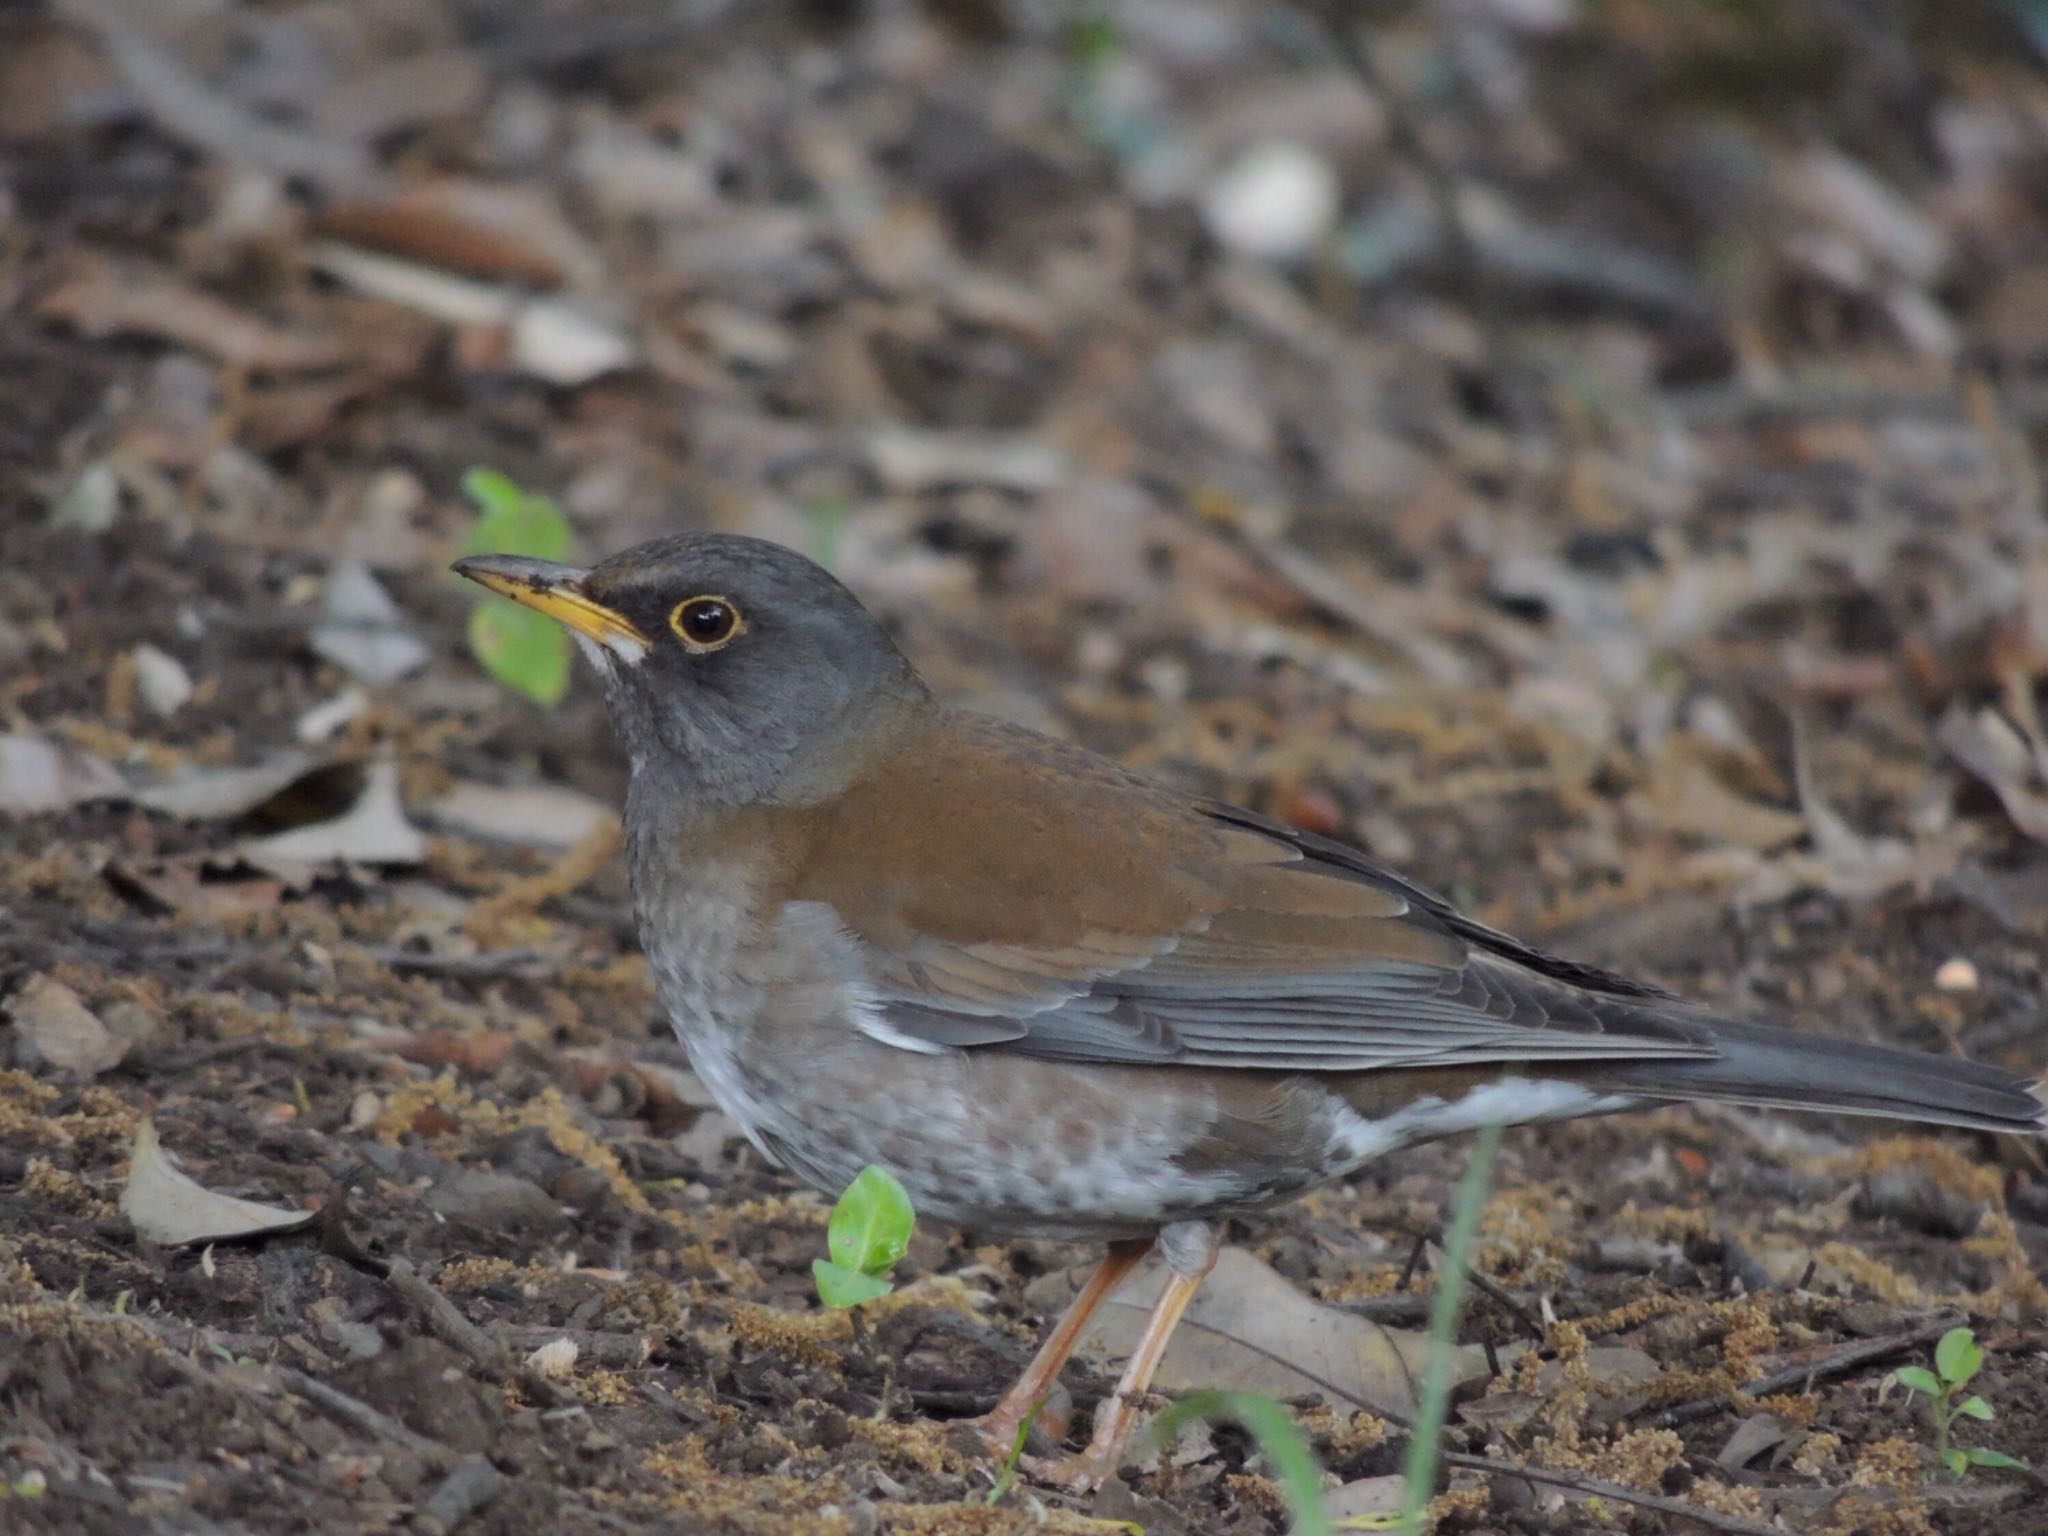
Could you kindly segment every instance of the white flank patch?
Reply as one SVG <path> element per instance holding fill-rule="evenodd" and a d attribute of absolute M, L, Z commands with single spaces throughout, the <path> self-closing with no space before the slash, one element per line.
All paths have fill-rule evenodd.
<path fill-rule="evenodd" d="M 1423 1098 L 1382 1120 L 1369 1120 L 1346 1108 L 1340 1108 L 1337 1129 L 1348 1160 L 1363 1163 L 1417 1142 L 1472 1131 L 1489 1124 L 1512 1125 L 1625 1109 L 1640 1101 L 1630 1095 L 1597 1092 L 1565 1080 L 1505 1079 L 1481 1087 L 1450 1103 L 1435 1097 Z"/>
<path fill-rule="evenodd" d="M 900 1031 L 889 1024 L 879 1008 L 869 1004 L 853 1008 L 853 1018 L 860 1033 L 880 1043 L 896 1048 L 923 1054 L 945 1054 L 950 1047 Z"/>

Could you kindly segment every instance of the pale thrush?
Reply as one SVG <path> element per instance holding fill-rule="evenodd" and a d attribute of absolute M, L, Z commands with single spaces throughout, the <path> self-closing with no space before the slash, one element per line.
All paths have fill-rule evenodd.
<path fill-rule="evenodd" d="M 1595 1114 L 1687 1098 L 1850 1113 L 1997 1131 L 2039 1130 L 2044 1106 L 2028 1079 L 1990 1065 L 1803 1034 L 1721 1016 L 1646 984 L 1547 954 L 1476 922 L 1356 850 L 1232 806 L 1175 792 L 1080 748 L 938 703 L 878 622 L 824 569 L 784 547 L 741 537 L 687 534 L 634 547 L 587 570 L 498 555 L 460 561 L 462 574 L 562 621 L 597 668 L 631 771 L 624 825 L 639 931 L 663 1007 L 711 1094 L 763 1152 L 817 1188 L 835 1193 L 870 1162 L 896 1174 L 922 1216 L 983 1231 L 1108 1242 L 1110 1253 L 983 1429 L 1002 1448 L 1055 1378 L 1093 1309 L 1156 1241 L 1172 1274 L 1142 1341 L 1065 1480 L 1082 1487 L 1113 1471 L 1171 1329 L 1215 1258 L 1217 1217 L 1282 1200 L 1416 1142 L 1478 1127 Z"/>

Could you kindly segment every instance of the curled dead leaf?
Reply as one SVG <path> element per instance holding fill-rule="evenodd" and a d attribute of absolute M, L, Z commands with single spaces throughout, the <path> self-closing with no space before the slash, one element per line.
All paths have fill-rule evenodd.
<path fill-rule="evenodd" d="M 1286 1398 L 1316 1393 L 1342 1406 L 1410 1417 L 1432 1344 L 1427 1334 L 1392 1329 L 1305 1295 L 1253 1254 L 1226 1247 L 1179 1326 L 1155 1380 L 1161 1389 L 1244 1388 Z M 1130 1353 L 1164 1284 L 1165 1268 L 1153 1263 L 1103 1305 L 1081 1342 L 1084 1351 L 1116 1356 Z M 1460 1384 L 1486 1375 L 1481 1351 L 1458 1345 L 1454 1358 L 1452 1380 Z"/>
<path fill-rule="evenodd" d="M 293 1230 L 308 1224 L 316 1213 L 276 1207 L 212 1192 L 173 1166 L 159 1142 L 152 1120 L 145 1118 L 138 1123 L 131 1153 L 131 1169 L 118 1206 L 142 1237 L 164 1246 L 186 1246 Z"/>

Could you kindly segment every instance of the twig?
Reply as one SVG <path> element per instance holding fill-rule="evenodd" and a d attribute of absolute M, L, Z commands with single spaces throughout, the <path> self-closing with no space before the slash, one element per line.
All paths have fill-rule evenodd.
<path fill-rule="evenodd" d="M 453 1301 L 424 1280 L 404 1258 L 392 1259 L 385 1277 L 394 1290 L 417 1311 L 431 1332 L 467 1356 L 495 1379 L 514 1381 L 529 1398 L 554 1408 L 573 1401 L 548 1377 L 516 1360 L 501 1340 L 466 1317 Z"/>
<path fill-rule="evenodd" d="M 363 191 L 376 185 L 377 174 L 359 145 L 300 133 L 258 117 L 194 76 L 179 59 L 147 37 L 132 8 L 116 0 L 63 0 L 58 12 L 94 33 L 152 119 L 163 131 L 200 149 L 286 176 L 308 180 L 330 191 Z"/>
<path fill-rule="evenodd" d="M 1539 1318 L 1511 1293 L 1474 1267 L 1466 1265 L 1466 1277 L 1474 1288 L 1510 1312 L 1533 1339 L 1542 1340 L 1546 1331 Z"/>
<path fill-rule="evenodd" d="M 1442 1459 L 1446 1464 L 1499 1476 L 1518 1476 L 1528 1481 L 1556 1486 L 1593 1497 L 1607 1498 L 1693 1521 L 1700 1525 L 1736 1536 L 1785 1536 L 1781 1529 L 1736 1516 L 1720 1513 L 1697 1503 L 1644 1492 L 1619 1484 L 1580 1474 L 1508 1462 L 1481 1455 L 1459 1452 L 1444 1452 Z"/>
<path fill-rule="evenodd" d="M 560 969 L 563 955 L 532 947 L 492 950 L 471 954 L 442 954 L 386 945 L 362 949 L 361 954 L 399 974 L 437 975 L 460 979 L 479 979 L 511 974 L 552 975 Z"/>
<path fill-rule="evenodd" d="M 1454 648 L 1410 625 L 1397 604 L 1380 601 L 1298 549 L 1278 539 L 1239 534 L 1233 542 L 1310 601 L 1361 634 L 1401 656 L 1433 683 L 1462 685 L 1468 681 L 1469 667 Z"/>
<path fill-rule="evenodd" d="M 509 1480 L 482 1455 L 472 1454 L 464 1459 L 426 1499 L 413 1521 L 413 1529 L 421 1536 L 447 1536 L 498 1496 Z"/>
<path fill-rule="evenodd" d="M 509 1354 L 499 1341 L 466 1317 L 450 1299 L 421 1278 L 406 1259 L 392 1259 L 386 1277 L 390 1286 L 419 1313 L 429 1330 L 491 1374 L 502 1376 L 512 1368 Z"/>
<path fill-rule="evenodd" d="M 578 1363 L 610 1369 L 634 1369 L 644 1365 L 655 1347 L 660 1331 L 632 1332 L 524 1326 L 512 1326 L 495 1330 L 495 1335 L 510 1350 L 524 1354 L 564 1338 L 576 1346 Z"/>
<path fill-rule="evenodd" d="M 449 1447 L 415 1431 L 392 1416 L 294 1367 L 275 1366 L 263 1368 L 288 1390 L 314 1404 L 343 1425 L 405 1449 L 441 1472 L 456 1467 L 462 1458 Z"/>
<path fill-rule="evenodd" d="M 1940 1318 L 1903 1333 L 1847 1345 L 1820 1359 L 1784 1368 L 1738 1388 L 1735 1395 L 1754 1398 L 1849 1372 L 1860 1366 L 1935 1340 L 1962 1321 L 1959 1314 L 1943 1314 Z M 1714 1397 L 1689 1400 L 1665 1410 L 1653 1420 L 1654 1427 L 1672 1427 L 1710 1416 L 1729 1406 L 1729 1394 Z"/>

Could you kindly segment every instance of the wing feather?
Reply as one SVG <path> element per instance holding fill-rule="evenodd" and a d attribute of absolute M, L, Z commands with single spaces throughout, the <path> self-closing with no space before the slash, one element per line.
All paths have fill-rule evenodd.
<path fill-rule="evenodd" d="M 786 895 L 832 906 L 868 968 L 879 1037 L 926 1048 L 1011 1052 L 1049 1059 L 1329 1072 L 1462 1064 L 1715 1056 L 1707 1019 L 1656 988 L 1550 956 L 1477 923 L 1353 850 L 1226 806 L 1179 797 L 1094 755 L 994 722 L 957 714 L 921 742 L 914 761 L 870 776 L 820 821 Z"/>

